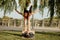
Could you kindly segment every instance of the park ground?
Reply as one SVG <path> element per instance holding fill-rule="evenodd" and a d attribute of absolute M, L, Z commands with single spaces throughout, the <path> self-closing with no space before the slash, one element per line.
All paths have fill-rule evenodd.
<path fill-rule="evenodd" d="M 21 32 L 19 31 L 15 31 L 11 30 L 13 31 L 9 30 L 11 31 L 0 31 L 0 40 L 60 40 L 60 32 L 51 32 L 53 33 L 49 32 L 36 32 L 34 37 L 32 38 L 24 38 L 21 36 Z"/>

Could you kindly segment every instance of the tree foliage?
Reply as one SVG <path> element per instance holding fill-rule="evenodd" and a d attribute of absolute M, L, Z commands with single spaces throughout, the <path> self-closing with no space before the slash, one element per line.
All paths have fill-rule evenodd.
<path fill-rule="evenodd" d="M 60 1 L 58 0 L 40 0 L 40 4 L 39 7 L 40 11 L 43 11 L 44 7 L 48 6 L 50 10 L 49 9 L 50 13 L 50 25 L 51 23 L 51 22 L 55 13 L 54 12 L 55 9 L 53 8 L 56 6 L 57 11 L 56 9 L 56 14 L 59 18 L 60 20 Z M 16 0 L 0 0 L 0 9 L 4 10 L 4 14 L 8 12 L 10 12 L 17 8 L 17 5 Z M 27 8 L 29 4 L 30 2 L 31 4 L 31 0 L 18 0 L 18 4 L 20 5 L 21 9 L 21 13 L 24 13 L 24 8 Z M 37 1 L 39 0 L 34 0 L 33 10 L 34 8 L 34 11 L 37 7 Z M 55 6 L 55 4 L 56 4 L 56 5 Z"/>
<path fill-rule="evenodd" d="M 14 0 L 0 0 L 0 9 L 5 11 L 3 12 L 5 13 L 13 11 L 13 9 L 17 7 L 16 1 Z"/>

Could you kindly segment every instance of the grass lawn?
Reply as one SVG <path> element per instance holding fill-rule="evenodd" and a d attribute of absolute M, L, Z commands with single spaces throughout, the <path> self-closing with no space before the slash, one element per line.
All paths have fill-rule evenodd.
<path fill-rule="evenodd" d="M 32 39 L 26 38 L 22 38 L 21 33 L 22 32 L 16 31 L 0 31 L 0 40 L 60 40 L 60 33 L 43 33 L 45 32 L 36 33 L 34 38 Z"/>

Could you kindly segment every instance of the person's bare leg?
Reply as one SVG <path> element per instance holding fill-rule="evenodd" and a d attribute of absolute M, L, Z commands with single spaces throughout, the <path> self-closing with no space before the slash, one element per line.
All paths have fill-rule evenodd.
<path fill-rule="evenodd" d="M 30 24 L 31 26 L 30 19 L 31 18 L 28 18 L 28 22 L 27 29 L 28 34 L 31 33 L 35 34 L 35 31 L 33 30 L 31 30 L 30 26 L 31 28 Z"/>
<path fill-rule="evenodd" d="M 27 31 L 27 20 L 28 19 L 24 18 L 24 28 L 22 32 L 23 33 Z"/>
<path fill-rule="evenodd" d="M 28 22 L 27 29 L 28 32 L 31 31 L 30 26 L 30 18 L 28 18 L 27 21 Z"/>

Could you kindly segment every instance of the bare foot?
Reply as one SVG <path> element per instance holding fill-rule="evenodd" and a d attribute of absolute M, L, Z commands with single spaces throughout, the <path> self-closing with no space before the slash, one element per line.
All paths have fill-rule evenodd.
<path fill-rule="evenodd" d="M 32 31 L 27 31 L 28 34 L 31 33 L 35 34 L 35 31 L 30 30 Z"/>
<path fill-rule="evenodd" d="M 23 33 L 28 32 L 24 30 L 24 31 L 21 32 Z"/>

